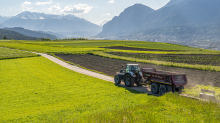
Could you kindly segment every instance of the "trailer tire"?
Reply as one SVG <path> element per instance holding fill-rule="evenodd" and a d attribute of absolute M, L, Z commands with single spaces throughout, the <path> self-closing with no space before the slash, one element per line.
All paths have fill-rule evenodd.
<path fill-rule="evenodd" d="M 159 89 L 160 94 L 163 95 L 167 92 L 167 88 L 166 85 L 161 85 Z"/>
<path fill-rule="evenodd" d="M 120 79 L 119 75 L 115 75 L 114 78 L 115 84 L 120 84 L 121 82 L 121 77 Z"/>
<path fill-rule="evenodd" d="M 158 94 L 159 90 L 159 84 L 157 83 L 152 83 L 151 86 L 151 92 L 154 94 Z"/>
<path fill-rule="evenodd" d="M 135 80 L 136 79 L 129 74 L 126 74 L 124 77 L 124 82 L 126 87 L 130 87 L 134 86 Z"/>

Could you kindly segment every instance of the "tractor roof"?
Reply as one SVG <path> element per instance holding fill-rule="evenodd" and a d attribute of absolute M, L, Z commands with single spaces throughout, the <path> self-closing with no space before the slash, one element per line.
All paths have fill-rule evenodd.
<path fill-rule="evenodd" d="M 128 64 L 126 65 L 133 66 L 138 66 L 140 64 Z"/>

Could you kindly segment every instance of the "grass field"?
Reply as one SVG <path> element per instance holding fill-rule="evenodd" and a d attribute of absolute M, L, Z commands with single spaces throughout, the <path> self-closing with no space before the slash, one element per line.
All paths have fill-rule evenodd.
<path fill-rule="evenodd" d="M 133 121 L 142 122 L 218 122 L 220 119 L 220 109 L 219 105 L 179 96 L 176 94 L 168 94 L 161 97 L 151 96 L 116 86 L 112 83 L 77 73 L 62 67 L 42 57 L 32 57 L 30 58 L 24 58 L 5 60 L 0 60 L 0 89 L 0 122 L 135 122 Z"/>
<path fill-rule="evenodd" d="M 14 50 L 6 48 L 4 48 L 0 47 L 0 60 L 5 59 L 21 58 L 26 57 L 30 57 L 39 56 L 35 54 L 34 53 L 17 50 Z"/>

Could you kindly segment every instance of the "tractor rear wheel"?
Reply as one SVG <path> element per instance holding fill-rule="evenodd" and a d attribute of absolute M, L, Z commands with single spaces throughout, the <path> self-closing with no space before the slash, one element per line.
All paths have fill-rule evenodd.
<path fill-rule="evenodd" d="M 159 84 L 157 83 L 152 83 L 151 86 L 151 92 L 154 94 L 158 94 L 159 90 Z"/>
<path fill-rule="evenodd" d="M 134 79 L 130 74 L 126 74 L 124 77 L 125 86 L 130 87 L 134 86 L 135 81 L 135 77 Z"/>
<path fill-rule="evenodd" d="M 159 89 L 160 94 L 162 95 L 166 93 L 167 92 L 167 88 L 166 85 L 161 85 Z"/>
<path fill-rule="evenodd" d="M 120 79 L 119 75 L 115 75 L 114 78 L 115 84 L 120 84 L 121 82 L 121 77 Z"/>

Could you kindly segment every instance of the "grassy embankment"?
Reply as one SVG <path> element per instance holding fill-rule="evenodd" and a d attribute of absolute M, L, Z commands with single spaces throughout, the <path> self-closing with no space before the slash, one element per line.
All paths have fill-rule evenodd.
<path fill-rule="evenodd" d="M 0 122 L 135 122 L 133 121 L 140 122 L 218 122 L 220 119 L 220 109 L 219 105 L 179 96 L 175 94 L 170 94 L 160 97 L 152 96 L 116 86 L 112 83 L 77 73 L 62 67 L 43 57 L 32 57 L 30 58 L 24 58 L 5 60 L 0 60 L 0 89 Z"/>

